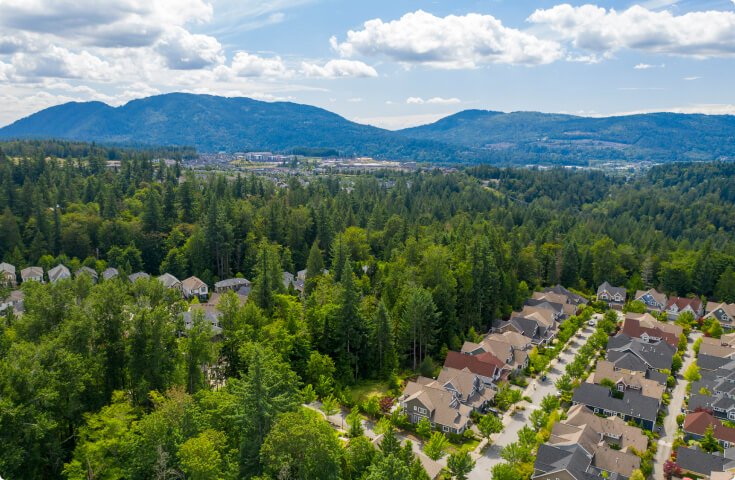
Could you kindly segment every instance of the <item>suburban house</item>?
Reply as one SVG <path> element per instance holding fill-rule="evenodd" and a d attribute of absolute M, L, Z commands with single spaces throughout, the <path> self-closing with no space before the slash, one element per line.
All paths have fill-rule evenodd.
<path fill-rule="evenodd" d="M 244 278 L 230 278 L 216 282 L 214 286 L 215 293 L 222 293 L 228 291 L 238 291 L 242 287 L 246 287 L 251 285 L 250 281 Z"/>
<path fill-rule="evenodd" d="M 704 319 L 716 318 L 724 329 L 733 329 L 735 326 L 735 304 L 708 302 L 706 308 Z"/>
<path fill-rule="evenodd" d="M 204 320 L 210 323 L 214 335 L 218 335 L 221 334 L 222 330 L 219 323 L 219 317 L 221 314 L 216 313 L 212 311 L 201 309 L 204 316 Z M 181 313 L 184 321 L 185 330 L 188 330 L 192 328 L 194 319 L 193 318 L 194 313 L 198 309 L 192 309 L 189 311 Z"/>
<path fill-rule="evenodd" d="M 189 299 L 195 297 L 197 297 L 201 301 L 206 301 L 208 297 L 208 287 L 203 281 L 196 277 L 193 276 L 186 279 L 182 282 L 182 292 L 185 298 Z"/>
<path fill-rule="evenodd" d="M 704 312 L 702 301 L 699 297 L 690 298 L 673 296 L 668 299 L 665 311 L 670 319 L 676 320 L 680 314 L 686 312 L 690 312 L 694 317 L 696 319 L 700 318 Z"/>
<path fill-rule="evenodd" d="M 701 337 L 701 343 L 699 349 L 699 354 L 723 358 L 730 358 L 735 352 L 735 347 L 731 346 L 726 343 L 722 344 L 722 339 L 718 339 L 710 337 Z"/>
<path fill-rule="evenodd" d="M 641 459 L 633 451 L 645 451 L 648 446 L 648 439 L 639 428 L 630 426 L 617 416 L 605 418 L 597 416 L 583 405 L 575 405 L 569 410 L 567 419 L 555 423 L 546 445 L 570 452 L 580 447 L 591 461 L 587 472 L 597 476 L 602 475 L 602 471 L 607 472 L 608 479 L 614 474 L 630 477 L 633 471 L 640 468 Z"/>
<path fill-rule="evenodd" d="M 568 297 L 564 295 L 552 292 L 534 292 L 531 298 L 527 299 L 533 307 L 532 303 L 547 302 L 556 305 L 561 305 L 562 313 L 566 318 L 577 313 L 578 306 L 573 303 L 569 303 Z"/>
<path fill-rule="evenodd" d="M 620 465 L 621 457 L 628 461 L 630 454 L 626 454 L 613 450 L 609 447 L 601 447 L 595 455 L 590 455 L 580 446 L 576 444 L 567 448 L 563 448 L 546 444 L 540 444 L 538 449 L 534 465 L 534 471 L 530 479 L 537 480 L 593 480 L 597 479 L 616 480 L 623 480 L 627 478 L 617 473 L 611 473 L 603 467 L 611 468 L 618 462 L 617 469 L 626 468 L 630 465 Z"/>
<path fill-rule="evenodd" d="M 698 441 L 703 438 L 707 429 L 711 426 L 713 435 L 718 441 L 723 448 L 729 448 L 735 445 L 735 428 L 725 427 L 721 421 L 705 411 L 701 411 L 687 414 L 683 423 L 682 428 L 686 440 L 693 440 Z"/>
<path fill-rule="evenodd" d="M 447 433 L 461 434 L 470 426 L 470 413 L 473 409 L 469 406 L 462 403 L 456 394 L 447 390 L 438 381 L 425 377 L 420 377 L 415 381 L 408 381 L 403 393 L 399 399 L 399 405 L 412 423 L 418 423 L 425 417 L 435 429 Z"/>
<path fill-rule="evenodd" d="M 735 467 L 735 459 L 732 451 L 726 451 L 724 455 L 722 453 L 716 454 L 710 454 L 703 451 L 698 446 L 689 447 L 679 446 L 676 453 L 676 464 L 684 471 L 685 477 L 688 472 L 693 473 L 701 477 L 707 478 L 716 472 L 723 472 L 731 470 Z"/>
<path fill-rule="evenodd" d="M 466 370 L 459 370 L 452 368 L 443 368 L 440 372 L 436 381 L 446 390 L 455 394 L 460 402 L 471 407 L 477 411 L 483 412 L 488 403 L 495 397 L 495 391 L 487 387 L 481 377 Z"/>
<path fill-rule="evenodd" d="M 661 312 L 665 310 L 667 303 L 667 296 L 664 294 L 659 292 L 654 289 L 650 289 L 645 291 L 641 290 L 638 290 L 635 295 L 634 300 L 644 303 L 650 311 L 656 311 Z"/>
<path fill-rule="evenodd" d="M 302 269 L 297 272 L 297 276 L 296 277 L 298 280 L 305 281 L 306 279 L 307 270 L 306 269 Z"/>
<path fill-rule="evenodd" d="M 735 420 L 735 400 L 727 396 L 716 396 L 697 393 L 691 393 L 686 409 L 687 413 L 699 411 L 707 411 L 717 418 L 731 421 Z"/>
<path fill-rule="evenodd" d="M 75 272 L 75 277 L 79 277 L 81 275 L 88 275 L 92 281 L 92 283 L 96 284 L 98 280 L 98 274 L 95 270 L 91 268 L 86 266 L 83 266 Z"/>
<path fill-rule="evenodd" d="M 532 340 L 515 331 L 507 331 L 501 334 L 496 333 L 488 335 L 479 343 L 470 342 L 468 341 L 463 344 L 462 353 L 472 355 L 477 355 L 482 353 L 489 352 L 505 362 L 512 370 L 518 371 L 522 370 L 528 366 L 529 357 L 528 355 L 533 346 Z"/>
<path fill-rule="evenodd" d="M 611 308 L 618 310 L 622 310 L 624 305 L 625 305 L 627 293 L 626 289 L 622 287 L 614 287 L 607 282 L 605 282 L 599 286 L 597 290 L 597 300 L 604 302 Z"/>
<path fill-rule="evenodd" d="M 47 272 L 48 278 L 50 283 L 55 283 L 60 280 L 67 279 L 71 278 L 71 273 L 67 267 L 62 264 L 59 264 L 51 269 Z"/>
<path fill-rule="evenodd" d="M 283 283 L 285 288 L 288 289 L 291 285 L 298 293 L 303 294 L 305 287 L 305 281 L 303 280 L 297 279 L 294 275 L 289 272 L 282 272 L 283 278 Z"/>
<path fill-rule="evenodd" d="M 43 278 L 44 272 L 42 268 L 36 266 L 32 266 L 21 270 L 21 276 L 22 282 L 36 281 L 37 282 L 43 283 Z"/>
<path fill-rule="evenodd" d="M 588 304 L 588 299 L 585 297 L 569 290 L 560 285 L 557 285 L 553 287 L 548 287 L 542 291 L 548 293 L 554 293 L 565 296 L 567 299 L 567 303 L 576 305 L 576 306 Z"/>
<path fill-rule="evenodd" d="M 466 370 L 480 377 L 485 384 L 490 385 L 494 385 L 506 378 L 509 372 L 504 370 L 505 364 L 491 353 L 487 352 L 476 355 L 469 355 L 453 351 L 449 351 L 445 360 L 444 367 L 460 370 Z"/>
<path fill-rule="evenodd" d="M 572 401 L 573 405 L 583 405 L 597 414 L 601 414 L 607 417 L 618 416 L 627 422 L 632 420 L 643 428 L 653 431 L 659 408 L 659 403 L 657 399 L 644 396 L 640 393 L 632 390 L 625 391 L 622 399 L 615 398 L 609 388 L 585 382 L 574 390 Z"/>
<path fill-rule="evenodd" d="M 684 332 L 681 326 L 671 323 L 663 323 L 653 319 L 638 319 L 626 316 L 622 325 L 621 332 L 632 338 L 637 338 L 646 343 L 656 343 L 663 341 L 675 348 L 678 348 L 680 335 Z"/>
<path fill-rule="evenodd" d="M 150 280 L 150 275 L 144 272 L 137 272 L 128 276 L 129 281 L 134 284 L 134 283 L 140 279 L 149 280 Z"/>
<path fill-rule="evenodd" d="M 157 280 L 162 283 L 165 288 L 178 290 L 180 293 L 182 290 L 182 285 L 181 281 L 171 274 L 165 273 L 158 277 L 157 276 Z"/>
<path fill-rule="evenodd" d="M 666 388 L 666 384 L 661 384 L 657 381 L 646 377 L 645 373 L 637 372 L 628 373 L 616 371 L 612 362 L 601 360 L 597 362 L 596 370 L 590 376 L 587 381 L 599 385 L 604 379 L 608 379 L 614 383 L 617 391 L 623 393 L 629 390 L 635 391 L 640 393 L 646 397 L 655 398 L 661 404 Z"/>
<path fill-rule="evenodd" d="M 13 290 L 4 298 L 0 298 L 0 314 L 4 314 L 10 309 L 12 309 L 16 315 L 21 314 L 23 309 L 24 294 L 22 290 Z"/>
<path fill-rule="evenodd" d="M 15 266 L 5 262 L 0 263 L 0 284 L 5 286 L 16 287 L 17 285 L 16 270 Z"/>
<path fill-rule="evenodd" d="M 732 367 L 728 366 L 732 361 L 732 359 L 728 357 L 723 357 L 703 352 L 701 350 L 702 345 L 700 345 L 700 353 L 697 357 L 697 364 L 701 371 L 716 372 L 723 376 L 731 374 Z"/>
<path fill-rule="evenodd" d="M 102 272 L 102 277 L 104 281 L 109 280 L 119 275 L 119 271 L 115 268 L 109 267 L 111 268 L 108 268 Z"/>
<path fill-rule="evenodd" d="M 670 370 L 672 365 L 673 357 L 677 352 L 676 348 L 663 341 L 656 343 L 649 343 L 637 338 L 632 338 L 624 333 L 620 333 L 608 340 L 607 351 L 607 360 L 614 364 L 616 370 L 626 372 L 637 371 L 645 373 L 648 369 L 657 371 Z"/>

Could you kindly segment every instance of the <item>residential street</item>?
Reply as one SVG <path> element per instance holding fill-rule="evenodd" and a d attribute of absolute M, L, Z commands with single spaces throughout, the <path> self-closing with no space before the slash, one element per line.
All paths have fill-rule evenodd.
<path fill-rule="evenodd" d="M 532 404 L 522 401 L 518 405 L 525 406 L 525 410 L 518 413 L 511 417 L 507 412 L 503 418 L 504 428 L 502 432 L 491 437 L 493 444 L 480 456 L 479 449 L 472 453 L 476 461 L 476 466 L 469 476 L 469 480 L 486 480 L 490 478 L 490 473 L 493 466 L 503 461 L 500 456 L 500 452 L 504 446 L 517 440 L 518 431 L 526 424 L 531 413 L 535 409 L 540 408 L 541 401 L 546 394 L 556 394 L 555 382 L 564 372 L 565 365 L 572 361 L 578 349 L 584 344 L 596 328 L 586 325 L 570 341 L 567 349 L 561 353 L 552 363 L 546 381 L 541 382 L 540 378 L 529 380 L 529 384 L 523 395 L 528 396 L 533 400 Z"/>
<path fill-rule="evenodd" d="M 667 414 L 664 420 L 664 425 L 661 437 L 657 443 L 658 449 L 654 461 L 654 465 L 653 478 L 658 479 L 663 478 L 663 465 L 670 456 L 672 444 L 677 430 L 676 416 L 682 413 L 681 410 L 685 395 L 686 383 L 682 375 L 695 359 L 693 349 L 692 351 L 693 344 L 702 334 L 698 332 L 689 335 L 687 350 L 682 358 L 683 365 L 679 372 L 676 384 L 672 393 L 671 401 L 668 407 Z"/>

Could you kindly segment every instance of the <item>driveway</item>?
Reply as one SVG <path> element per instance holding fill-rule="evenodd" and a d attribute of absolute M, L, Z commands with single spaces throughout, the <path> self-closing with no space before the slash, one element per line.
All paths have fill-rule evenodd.
<path fill-rule="evenodd" d="M 658 448 L 654 460 L 654 465 L 653 478 L 663 478 L 663 465 L 670 456 L 674 438 L 678 428 L 676 421 L 676 416 L 682 413 L 681 408 L 684 402 L 686 385 L 688 383 L 682 376 L 686 370 L 694 360 L 693 343 L 703 334 L 699 333 L 690 334 L 688 341 L 687 349 L 682 359 L 683 365 L 679 372 L 679 376 L 673 390 L 671 399 L 664 422 L 663 432 L 660 432 L 661 437 L 657 443 Z"/>
<path fill-rule="evenodd" d="M 590 335 L 596 330 L 592 327 L 586 325 L 569 341 L 567 349 L 561 352 L 557 358 L 553 360 L 545 381 L 541 383 L 540 378 L 530 380 L 524 394 L 532 399 L 531 404 L 523 400 L 519 405 L 525 406 L 525 410 L 518 412 L 513 417 L 506 413 L 503 418 L 504 427 L 503 431 L 491 437 L 493 443 L 481 456 L 478 452 L 474 456 L 477 465 L 469 475 L 469 480 L 486 480 L 490 478 L 491 470 L 496 464 L 503 462 L 500 453 L 503 447 L 518 440 L 518 431 L 528 422 L 529 417 L 533 410 L 540 408 L 540 404 L 543 397 L 549 394 L 556 395 L 555 383 L 564 373 L 566 364 L 572 361 L 578 349 L 585 344 Z"/>

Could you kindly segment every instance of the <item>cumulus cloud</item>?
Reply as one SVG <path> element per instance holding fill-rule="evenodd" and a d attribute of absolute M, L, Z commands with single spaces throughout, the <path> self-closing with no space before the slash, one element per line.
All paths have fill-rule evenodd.
<path fill-rule="evenodd" d="M 288 70 L 282 59 L 278 56 L 267 58 L 245 52 L 238 52 L 233 59 L 231 69 L 233 74 L 240 77 L 287 77 L 292 75 L 292 72 Z"/>
<path fill-rule="evenodd" d="M 19 53 L 12 56 L 12 68 L 11 72 L 14 78 L 19 81 L 34 81 L 49 77 L 62 78 L 82 78 L 97 81 L 109 81 L 114 78 L 115 70 L 110 63 L 86 51 L 76 53 L 57 46 L 51 46 L 46 51 L 37 54 Z"/>
<path fill-rule="evenodd" d="M 384 56 L 405 64 L 418 64 L 447 69 L 474 68 L 479 64 L 490 63 L 533 65 L 550 63 L 562 57 L 561 46 L 553 41 L 540 39 L 533 35 L 516 29 L 506 27 L 497 19 L 492 16 L 471 13 L 463 16 L 450 15 L 445 17 L 438 17 L 424 11 L 418 10 L 386 23 L 381 19 L 375 19 L 365 22 L 362 30 L 348 32 L 346 41 L 340 43 L 335 36 L 330 39 L 331 46 L 344 57 L 351 57 L 357 54 L 365 56 Z"/>
<path fill-rule="evenodd" d="M 424 100 L 423 98 L 419 97 L 409 97 L 405 100 L 407 104 L 454 104 L 462 102 L 460 99 L 455 97 L 449 98 L 435 97 Z"/>
<path fill-rule="evenodd" d="M 301 67 L 301 72 L 308 77 L 333 78 L 358 77 L 378 77 L 377 71 L 372 67 L 360 61 L 340 59 L 331 60 L 322 66 L 314 63 L 302 62 Z"/>
<path fill-rule="evenodd" d="M 184 70 L 199 69 L 223 63 L 225 59 L 219 42 L 213 37 L 207 35 L 193 34 L 180 27 L 173 27 L 167 31 L 156 45 L 156 50 L 163 58 L 169 68 L 177 70 Z"/>
<path fill-rule="evenodd" d="M 609 55 L 621 49 L 630 49 L 645 53 L 687 56 L 700 58 L 715 57 L 735 57 L 735 12 L 721 11 L 707 11 L 691 12 L 677 16 L 668 11 L 653 11 L 637 5 L 620 12 L 589 4 L 575 7 L 565 3 L 549 9 L 537 9 L 528 19 L 531 23 L 546 25 L 565 39 L 571 40 L 574 47 L 605 55 Z"/>

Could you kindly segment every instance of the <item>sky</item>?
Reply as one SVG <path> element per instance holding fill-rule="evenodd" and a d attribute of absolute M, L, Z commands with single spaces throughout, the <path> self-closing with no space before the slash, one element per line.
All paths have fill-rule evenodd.
<path fill-rule="evenodd" d="M 185 92 L 248 97 L 265 101 L 289 101 L 322 107 L 355 121 L 392 129 L 424 124 L 465 109 L 556 112 L 593 116 L 660 111 L 735 115 L 735 0 L 671 0 L 572 2 L 541 0 L 430 1 L 388 0 L 0 0 L 0 127 L 49 106 L 74 101 L 101 101 L 117 107 L 133 99 L 171 92 Z"/>

